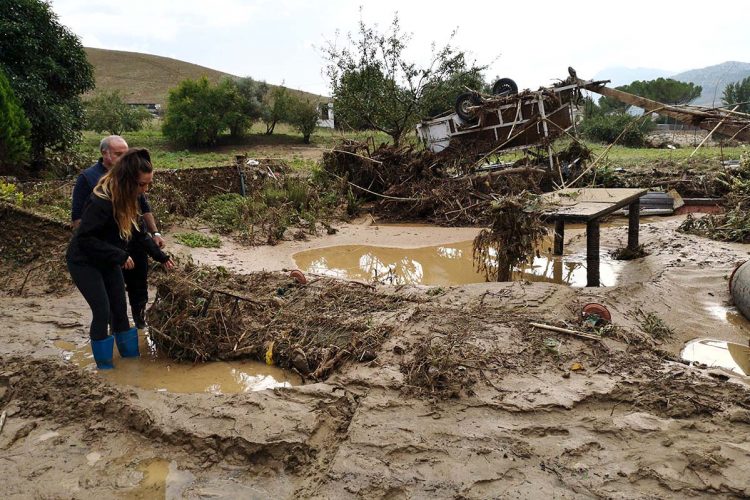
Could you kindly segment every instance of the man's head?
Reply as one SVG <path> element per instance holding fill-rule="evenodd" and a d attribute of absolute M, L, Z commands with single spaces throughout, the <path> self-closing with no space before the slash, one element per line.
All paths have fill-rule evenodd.
<path fill-rule="evenodd" d="M 102 163 L 106 169 L 110 169 L 123 154 L 128 151 L 128 146 L 125 140 L 120 136 L 116 135 L 112 135 L 104 138 L 100 143 L 100 150 L 102 157 Z"/>

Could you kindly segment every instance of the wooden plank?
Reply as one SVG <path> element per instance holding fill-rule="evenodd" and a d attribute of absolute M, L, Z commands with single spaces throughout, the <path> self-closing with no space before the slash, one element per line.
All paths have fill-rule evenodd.
<path fill-rule="evenodd" d="M 616 189 L 600 188 L 583 188 L 579 189 L 567 188 L 542 195 L 544 203 L 547 208 L 544 212 L 544 218 L 554 220 L 560 219 L 570 222 L 587 222 L 607 215 L 629 204 L 647 192 L 647 189 L 640 189 L 620 188 Z"/>
<path fill-rule="evenodd" d="M 571 205 L 582 202 L 603 203 L 618 203 L 635 197 L 639 197 L 648 191 L 644 189 L 632 188 L 565 188 L 542 195 L 545 205 Z"/>

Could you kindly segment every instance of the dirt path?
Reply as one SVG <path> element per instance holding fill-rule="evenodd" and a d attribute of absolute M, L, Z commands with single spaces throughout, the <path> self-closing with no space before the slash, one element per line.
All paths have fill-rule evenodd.
<path fill-rule="evenodd" d="M 685 342 L 703 336 L 747 343 L 750 331 L 746 320 L 731 316 L 726 278 L 736 262 L 747 257 L 747 246 L 717 243 L 675 232 L 679 219 L 666 219 L 644 225 L 640 236 L 650 256 L 626 263 L 620 284 L 601 289 L 573 288 L 547 283 L 490 283 L 450 287 L 443 294 L 429 295 L 426 287 L 378 287 L 378 292 L 423 298 L 387 319 L 395 328 L 373 362 L 347 364 L 324 383 L 236 395 L 176 394 L 114 385 L 63 360 L 55 340 L 85 344 L 88 312 L 77 292 L 60 296 L 0 297 L 0 405 L 8 418 L 0 434 L 0 468 L 6 498 L 51 497 L 155 497 L 478 498 L 629 498 L 740 497 L 750 495 L 750 392 L 745 378 L 665 360 L 665 353 L 676 359 Z M 528 322 L 576 321 L 581 304 L 592 301 L 608 305 L 619 332 L 603 343 L 532 329 Z M 440 375 L 453 391 L 429 394 L 414 385 L 415 363 L 426 338 L 455 338 L 454 349 L 443 356 L 461 361 Z M 236 253 L 228 246 L 219 250 L 225 255 L 195 253 L 196 257 L 245 271 L 288 265 L 289 254 L 321 241 L 258 249 L 259 254 Z M 361 226 L 324 239 L 325 244 L 377 241 L 406 246 L 426 238 L 417 229 Z M 640 330 L 635 309 L 658 314 L 675 333 L 656 341 Z M 615 248 L 628 238 L 626 227 L 602 230 L 603 250 Z M 585 239 L 570 233 L 566 252 L 584 252 Z M 443 237 L 466 239 L 457 233 Z"/>

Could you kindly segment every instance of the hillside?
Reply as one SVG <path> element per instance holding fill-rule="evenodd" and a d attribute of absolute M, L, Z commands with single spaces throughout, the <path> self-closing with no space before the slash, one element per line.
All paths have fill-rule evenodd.
<path fill-rule="evenodd" d="M 664 70 L 649 68 L 639 68 L 611 67 L 597 72 L 592 79 L 607 79 L 612 82 L 608 86 L 615 87 L 629 84 L 636 80 L 645 81 L 652 80 L 660 77 L 669 78 L 702 86 L 702 95 L 690 104 L 706 106 L 722 106 L 721 98 L 726 85 L 738 82 L 750 75 L 750 63 L 728 61 L 719 64 L 697 69 L 693 69 L 676 74 Z"/>
<path fill-rule="evenodd" d="M 169 90 L 188 78 L 195 79 L 205 76 L 214 84 L 225 77 L 237 78 L 236 76 L 198 65 L 166 57 L 140 53 L 92 48 L 86 47 L 86 54 L 94 69 L 96 88 L 88 95 L 94 95 L 104 90 L 119 90 L 127 102 L 136 103 L 147 103 L 166 104 Z M 300 95 L 318 100 L 321 96 L 301 91 L 295 91 Z"/>
<path fill-rule="evenodd" d="M 728 61 L 723 63 L 703 68 L 686 71 L 669 77 L 676 80 L 693 83 L 702 86 L 703 90 L 701 96 L 691 104 L 710 106 L 722 106 L 721 100 L 724 88 L 729 84 L 737 82 L 750 76 L 750 63 L 739 62 L 735 61 Z"/>

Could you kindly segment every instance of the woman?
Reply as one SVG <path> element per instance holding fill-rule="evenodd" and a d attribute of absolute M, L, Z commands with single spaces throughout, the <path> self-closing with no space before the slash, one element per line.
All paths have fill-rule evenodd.
<path fill-rule="evenodd" d="M 90 329 L 92 350 L 98 369 L 113 369 L 113 346 L 116 342 L 121 357 L 139 357 L 137 330 L 129 326 L 125 291 L 122 269 L 132 269 L 134 265 L 133 259 L 127 254 L 128 241 L 134 239 L 145 245 L 154 259 L 162 263 L 168 270 L 174 266 L 172 260 L 155 245 L 146 245 L 146 236 L 139 223 L 139 213 L 138 196 L 148 191 L 153 178 L 153 169 L 148 151 L 144 149 L 130 148 L 119 160 L 98 182 L 82 215 L 81 221 L 69 245 L 66 256 L 68 269 L 75 284 L 91 308 L 93 316 Z M 110 324 L 113 336 L 107 332 Z"/>

